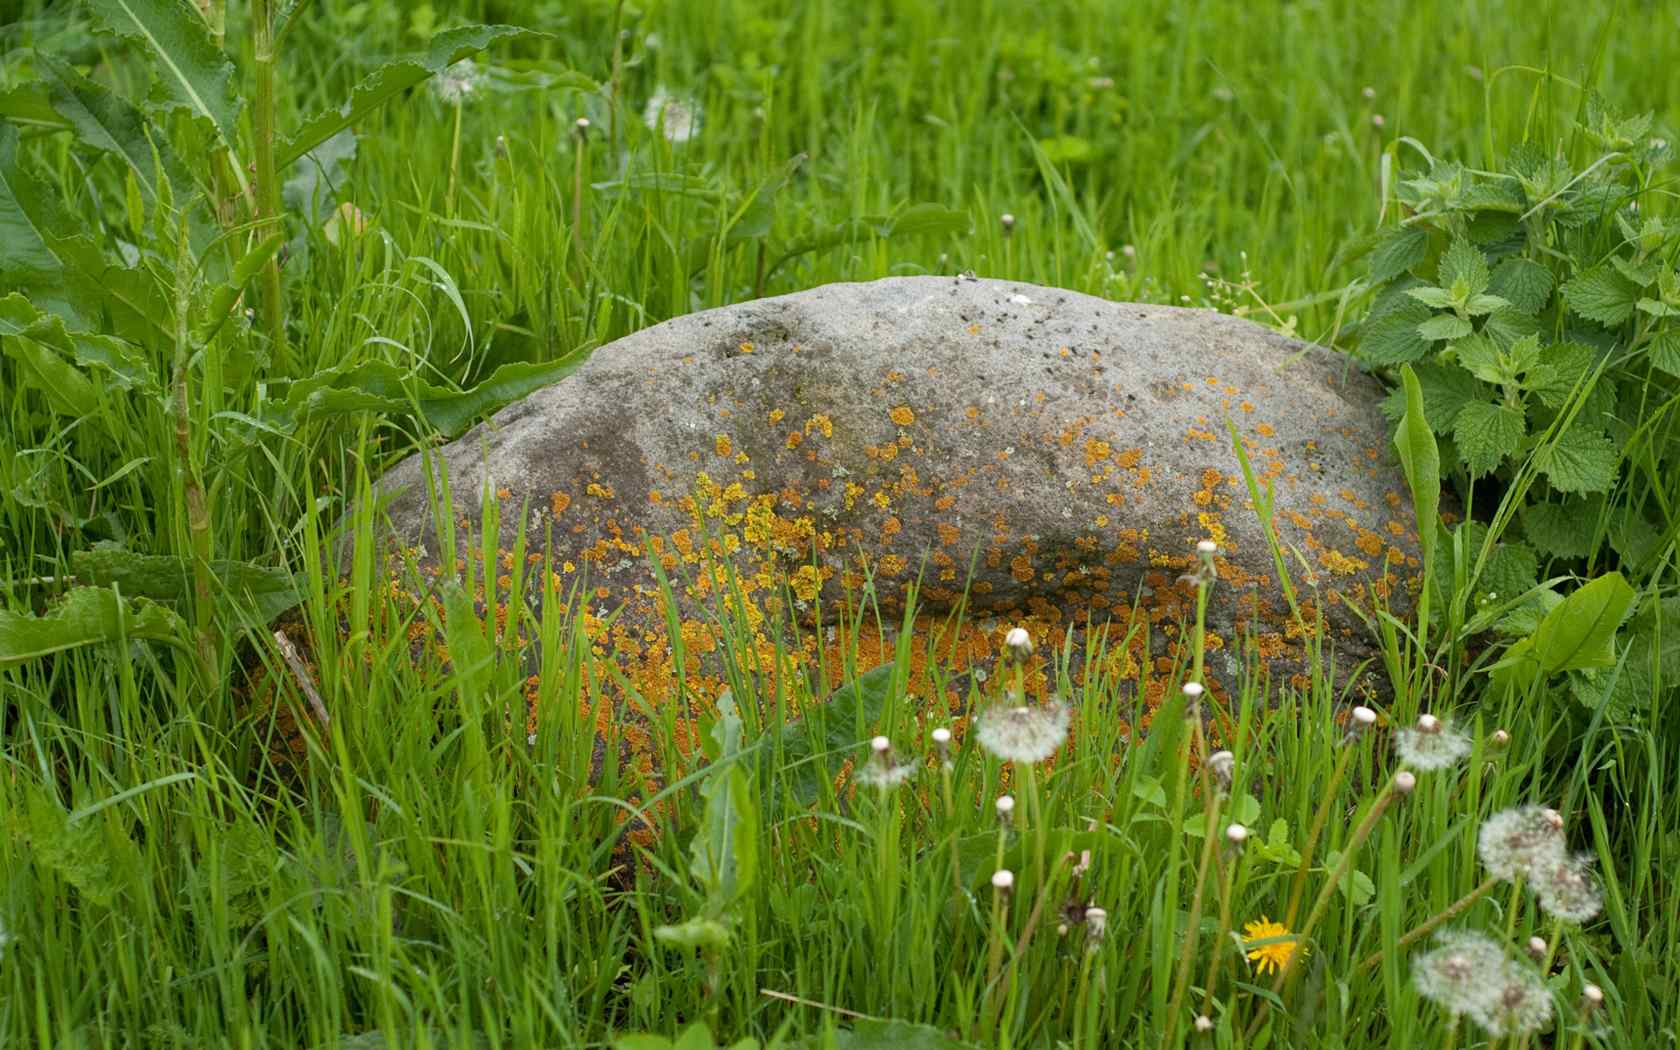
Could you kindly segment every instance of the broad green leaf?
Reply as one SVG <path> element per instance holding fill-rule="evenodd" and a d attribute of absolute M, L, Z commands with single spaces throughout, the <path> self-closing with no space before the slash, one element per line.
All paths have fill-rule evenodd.
<path fill-rule="evenodd" d="M 45 312 L 19 293 L 0 298 L 0 337 L 16 337 L 32 340 L 70 358 L 80 367 L 100 370 L 125 389 L 156 389 L 152 366 L 141 349 L 118 338 L 84 332 L 71 332 L 59 316 Z"/>
<path fill-rule="evenodd" d="M 1412 269 L 1427 256 L 1429 239 L 1427 231 L 1420 227 L 1395 227 L 1384 234 L 1371 251 L 1369 263 L 1368 280 L 1372 285 L 1384 283 Z"/>
<path fill-rule="evenodd" d="M 1563 285 L 1561 290 L 1567 305 L 1573 313 L 1608 327 L 1615 327 L 1626 321 L 1633 313 L 1638 295 L 1638 290 L 1612 267 L 1601 265 L 1582 273 Z"/>
<path fill-rule="evenodd" d="M 1335 888 L 1349 898 L 1354 907 L 1361 907 L 1375 894 L 1375 886 L 1371 878 L 1354 867 Z M 1326 867 L 1332 871 L 1338 867 L 1342 859 L 1342 852 L 1333 850 L 1327 853 L 1325 861 Z"/>
<path fill-rule="evenodd" d="M 1503 347 L 1525 338 L 1537 336 L 1541 331 L 1540 319 L 1508 305 L 1495 310 L 1484 319 L 1481 334 L 1493 340 L 1496 345 Z"/>
<path fill-rule="evenodd" d="M 1525 420 L 1522 411 L 1500 404 L 1474 402 L 1464 406 L 1453 428 L 1454 441 L 1472 477 L 1492 472 L 1509 456 L 1518 451 L 1526 432 Z"/>
<path fill-rule="evenodd" d="M 1545 266 L 1527 259 L 1512 257 L 1501 262 L 1493 271 L 1488 290 L 1506 300 L 1516 309 L 1526 314 L 1538 314 L 1543 310 L 1550 298 L 1554 282 L 1552 271 Z"/>
<path fill-rule="evenodd" d="M 1615 665 L 1614 637 L 1620 624 L 1635 598 L 1635 592 L 1619 572 L 1611 572 L 1586 583 L 1548 613 L 1533 636 L 1533 655 L 1547 674 L 1570 670 L 1610 667 Z"/>
<path fill-rule="evenodd" d="M 717 920 L 695 917 L 680 924 L 656 926 L 654 930 L 655 938 L 663 943 L 689 948 L 701 948 L 720 949 L 727 947 L 730 939 L 730 928 Z"/>
<path fill-rule="evenodd" d="M 1441 484 L 1439 447 L 1425 415 L 1422 392 L 1415 372 L 1409 366 L 1402 369 L 1402 381 L 1406 393 L 1407 409 L 1393 439 L 1413 498 L 1419 538 L 1425 565 L 1430 564 L 1439 526 L 1439 505 Z"/>
<path fill-rule="evenodd" d="M 1598 353 L 1591 348 L 1577 343 L 1563 343 L 1547 347 L 1542 352 L 1541 363 L 1531 380 L 1530 387 L 1544 405 L 1555 410 L 1563 407 L 1574 393 L 1576 388 L 1592 371 L 1598 360 Z"/>
<path fill-rule="evenodd" d="M 1605 492 L 1611 488 L 1617 478 L 1620 456 L 1613 442 L 1604 434 L 1577 425 L 1562 434 L 1552 443 L 1542 448 L 1539 458 L 1540 468 L 1555 489 L 1563 492 L 1579 494 Z"/>
<path fill-rule="evenodd" d="M 51 106 L 70 123 L 80 141 L 96 149 L 120 155 L 131 167 L 147 204 L 155 203 L 159 198 L 158 178 L 167 177 L 181 189 L 194 185 L 191 176 L 177 158 L 166 136 L 148 134 L 148 124 L 143 114 L 124 99 L 78 73 L 74 68 L 46 53 L 38 53 L 35 57 L 49 85 Z"/>
<path fill-rule="evenodd" d="M 264 419 L 264 424 L 287 434 L 305 422 L 337 414 L 366 411 L 399 415 L 416 415 L 447 436 L 458 435 L 479 417 L 569 375 L 583 363 L 576 357 L 557 362 L 508 364 L 501 367 L 479 385 L 465 391 L 454 391 L 412 378 L 408 373 L 382 361 L 330 370 L 293 384 L 282 407 Z"/>
<path fill-rule="evenodd" d="M 1521 513 L 1524 532 L 1531 543 L 1541 551 L 1556 557 L 1585 558 L 1594 551 L 1601 509 L 1597 502 L 1571 501 L 1568 505 L 1551 502 L 1534 502 L 1526 505 Z"/>
<path fill-rule="evenodd" d="M 44 394 L 50 407 L 55 413 L 75 419 L 94 416 L 99 413 L 103 392 L 102 387 L 49 349 L 28 338 L 13 336 L 0 341 L 5 356 L 17 362 L 26 381 Z"/>
<path fill-rule="evenodd" d="M 1473 316 L 1483 316 L 1510 306 L 1506 300 L 1496 295 L 1484 293 L 1471 296 L 1465 306 L 1465 312 Z"/>
<path fill-rule="evenodd" d="M 98 26 L 150 51 L 157 74 L 153 91 L 154 101 L 165 110 L 184 110 L 210 121 L 226 144 L 236 141 L 239 99 L 234 89 L 235 69 L 228 57 L 216 48 L 204 19 L 187 0 L 86 0 Z"/>
<path fill-rule="evenodd" d="M 1462 368 L 1430 363 L 1421 363 L 1413 366 L 1422 392 L 1425 415 L 1434 432 L 1439 435 L 1449 435 L 1459 413 L 1467 403 L 1489 399 L 1492 395 L 1488 388 Z M 1394 422 L 1404 418 L 1406 407 L 1406 393 L 1403 385 L 1394 388 L 1385 400 L 1384 412 Z"/>
<path fill-rule="evenodd" d="M 435 35 L 425 52 L 386 63 L 364 78 L 354 89 L 350 98 L 340 107 L 322 112 L 311 118 L 277 149 L 276 165 L 282 170 L 311 150 L 363 118 L 399 94 L 441 72 L 454 63 L 479 52 L 499 40 L 517 37 L 546 35 L 519 27 L 506 25 L 473 25 L 449 30 Z"/>
<path fill-rule="evenodd" d="M 1647 351 L 1651 364 L 1655 368 L 1672 376 L 1680 377 L 1680 329 L 1666 331 L 1659 335 L 1650 343 Z"/>
<path fill-rule="evenodd" d="M 706 915 L 711 918 L 733 919 L 732 910 L 737 902 L 750 891 L 756 878 L 758 838 L 758 819 L 749 781 L 740 762 L 723 759 L 701 784 L 700 793 L 706 804 L 701 826 L 690 845 L 690 874 L 707 893 Z"/>
<path fill-rule="evenodd" d="M 1499 348 L 1490 340 L 1480 335 L 1473 335 L 1455 342 L 1450 348 L 1460 365 L 1478 379 L 1497 386 L 1513 379 L 1502 365 Z"/>
<path fill-rule="evenodd" d="M 941 1029 L 928 1025 L 893 1019 L 859 1019 L 850 1030 L 841 1029 L 834 1036 L 834 1050 L 976 1050 L 973 1044 L 953 1039 Z M 807 1041 L 802 1047 L 818 1047 L 821 1043 Z"/>
<path fill-rule="evenodd" d="M 165 602 L 179 602 L 192 595 L 192 561 L 184 557 L 138 553 L 100 544 L 91 550 L 71 552 L 71 569 L 80 582 L 107 587 L 115 584 L 123 595 Z M 267 568 L 247 562 L 216 560 L 209 566 L 218 586 L 243 603 L 248 603 L 262 622 L 269 623 L 303 599 L 285 570 Z"/>
<path fill-rule="evenodd" d="M 1362 326 L 1360 334 L 1359 347 L 1361 354 L 1374 364 L 1381 366 L 1399 365 L 1420 360 L 1438 349 L 1419 334 L 1418 325 L 1431 317 L 1428 308 L 1408 298 L 1405 303 Z"/>
<path fill-rule="evenodd" d="M 19 85 L 7 90 L 0 91 L 0 119 L 24 129 L 63 130 L 70 126 L 53 107 L 43 84 L 38 81 Z"/>
<path fill-rule="evenodd" d="M 1425 285 L 1409 289 L 1405 293 L 1427 306 L 1436 309 L 1445 309 L 1453 306 L 1453 300 L 1449 293 L 1443 289 L 1437 287 Z"/>
<path fill-rule="evenodd" d="M 192 634 L 180 617 L 170 610 L 142 599 L 129 601 L 112 590 L 98 587 L 75 587 L 61 603 L 40 617 L 0 610 L 0 666 L 39 658 L 70 649 L 124 638 L 149 639 L 184 647 Z"/>
<path fill-rule="evenodd" d="M 61 280 L 66 266 L 58 241 L 75 231 L 76 222 L 63 208 L 54 194 L 19 166 L 17 155 L 19 140 L 17 129 L 0 122 L 0 282 L 20 283 L 34 279 L 49 282 Z"/>
<path fill-rule="evenodd" d="M 1490 273 L 1486 258 L 1482 252 L 1467 241 L 1459 239 L 1454 241 L 1443 254 L 1440 261 L 1437 284 L 1458 294 L 1458 287 L 1461 283 L 1467 289 L 1466 300 L 1487 290 L 1490 280 Z"/>
<path fill-rule="evenodd" d="M 1448 341 L 1462 339 L 1472 334 L 1473 328 L 1469 321 L 1450 313 L 1442 313 L 1434 316 L 1418 324 L 1417 329 L 1418 334 L 1422 339 L 1432 342 Z"/>
<path fill-rule="evenodd" d="M 891 663 L 878 666 L 834 690 L 821 702 L 806 708 L 802 716 L 774 733 L 759 738 L 767 758 L 777 763 L 772 772 L 772 798 L 784 783 L 795 804 L 808 805 L 819 797 L 822 786 L 833 782 L 836 768 L 846 755 L 855 754 L 859 744 L 872 736 L 893 694 L 896 668 Z"/>

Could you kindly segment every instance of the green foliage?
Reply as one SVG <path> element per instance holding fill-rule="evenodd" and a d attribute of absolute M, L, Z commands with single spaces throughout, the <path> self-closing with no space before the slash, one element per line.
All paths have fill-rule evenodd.
<path fill-rule="evenodd" d="M 1626 139 L 1626 132 L 1650 128 L 1650 117 L 1619 119 L 1595 95 L 1583 115 L 1583 128 L 1603 149 L 1578 167 L 1544 145 L 1523 144 L 1485 171 L 1431 158 L 1424 169 L 1403 174 L 1394 184 L 1399 223 L 1379 236 L 1369 254 L 1368 285 L 1375 297 L 1357 336 L 1360 354 L 1384 368 L 1413 362 L 1430 426 L 1450 441 L 1441 470 L 1465 491 L 1481 477 L 1522 492 L 1515 534 L 1555 557 L 1593 558 L 1608 536 L 1587 536 L 1580 524 L 1595 496 L 1620 500 L 1629 481 L 1624 463 L 1641 458 L 1655 477 L 1680 477 L 1672 407 L 1647 420 L 1636 445 L 1625 444 L 1639 404 L 1663 404 L 1680 392 L 1671 367 L 1680 327 L 1673 312 L 1680 226 L 1653 212 L 1662 202 L 1649 188 L 1668 156 L 1657 138 Z M 1406 408 L 1397 392 L 1388 409 L 1397 419 Z M 1539 479 L 1522 473 L 1531 462 Z"/>

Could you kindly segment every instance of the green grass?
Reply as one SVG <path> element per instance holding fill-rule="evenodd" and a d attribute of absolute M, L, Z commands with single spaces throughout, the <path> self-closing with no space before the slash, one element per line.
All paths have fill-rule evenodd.
<path fill-rule="evenodd" d="M 285 386 L 220 380 L 260 340 L 238 324 L 192 369 L 188 458 L 204 481 L 207 526 L 194 530 L 170 403 L 107 383 L 92 412 L 74 419 L 0 354 L 0 610 L 40 612 L 94 542 L 181 557 L 208 541 L 215 556 L 294 571 L 332 725 L 295 767 L 268 761 L 273 722 L 253 715 L 236 666 L 253 643 L 289 709 L 304 704 L 250 602 L 227 592 L 181 606 L 197 634 L 174 645 L 124 639 L 1 666 L 0 1046 L 330 1046 L 376 1030 L 393 1046 L 592 1046 L 706 1020 L 722 1041 L 813 1038 L 857 1015 L 920 1023 L 992 1046 L 1210 1046 L 1405 1047 L 1441 1044 L 1447 1018 L 1416 994 L 1398 938 L 1480 885 L 1476 830 L 1497 808 L 1556 805 L 1604 878 L 1605 910 L 1584 926 L 1557 926 L 1503 886 L 1454 921 L 1516 945 L 1534 933 L 1551 941 L 1557 1046 L 1657 1046 L 1679 1026 L 1680 892 L 1664 874 L 1680 867 L 1680 733 L 1671 705 L 1628 725 L 1599 717 L 1557 687 L 1483 691 L 1471 642 L 1448 637 L 1452 682 L 1417 670 L 1421 648 L 1394 636 L 1407 688 L 1381 704 L 1385 726 L 1348 744 L 1328 686 L 1299 695 L 1253 679 L 1221 713 L 1236 780 L 1211 826 L 1241 819 L 1256 831 L 1241 853 L 1218 850 L 1198 908 L 1205 793 L 1172 710 L 1133 735 L 1140 678 L 1066 683 L 1076 730 L 1001 844 L 1019 880 L 1003 916 L 991 889 L 1005 769 L 965 736 L 946 784 L 934 760 L 897 794 L 835 792 L 839 755 L 785 723 L 800 694 L 743 668 L 732 691 L 752 730 L 733 764 L 749 778 L 743 796 L 701 771 L 657 790 L 656 835 L 621 840 L 626 814 L 653 801 L 629 771 L 595 770 L 590 735 L 562 717 L 543 724 L 533 747 L 509 717 L 527 672 L 459 615 L 441 622 L 457 666 L 409 659 L 408 616 L 362 571 L 340 588 L 318 570 L 320 548 L 366 482 L 425 437 L 418 412 L 317 416 L 284 433 L 252 427 Z M 295 223 L 287 264 L 292 376 L 380 361 L 439 385 L 469 387 L 506 363 L 559 361 L 665 317 L 833 281 L 968 270 L 1128 299 L 1241 307 L 1314 339 L 1336 332 L 1339 292 L 1365 271 L 1354 246 L 1376 226 L 1387 156 L 1410 161 L 1401 135 L 1477 167 L 1524 140 L 1570 143 L 1583 82 L 1672 130 L 1680 120 L 1671 68 L 1680 57 L 1680 5 L 1625 5 L 1618 18 L 1563 3 L 1091 3 L 617 4 L 452 4 L 447 19 L 518 22 L 554 36 L 497 46 L 480 61 L 501 71 L 543 59 L 610 82 L 616 27 L 626 31 L 616 119 L 602 96 L 499 78 L 465 102 L 458 113 L 421 88 L 362 121 L 340 195 L 372 217 L 370 232 L 341 249 Z M 1329 890 L 1297 983 L 1276 1005 L 1226 930 L 1285 911 L 1297 851 L 1325 805 L 1304 913 L 1396 768 L 1389 737 L 1425 709 L 1452 716 L 1475 746 L 1454 770 L 1428 774 L 1354 846 L 1348 892 Z M 378 62 L 424 45 L 432 8 L 318 0 L 284 44 L 276 106 L 283 128 L 331 104 Z M 717 911 L 734 919 L 728 948 L 707 953 L 663 944 L 654 931 L 705 910 L 687 849 L 720 795 L 741 804 L 757 846 L 756 879 Z M 761 282 L 759 245 L 726 236 L 749 195 L 804 154 L 767 216 L 768 258 L 837 224 L 926 202 L 966 213 L 968 233 L 861 237 L 796 258 Z M 32 77 L 31 45 L 69 57 L 101 82 L 138 97 L 145 67 L 84 30 L 75 8 L 31 4 L 0 32 L 0 90 Z M 24 160 L 102 244 L 125 234 L 122 170 L 52 134 L 27 134 Z M 860 685 L 903 756 L 934 754 L 900 664 Z M 589 667 L 571 623 L 527 623 L 544 644 L 544 710 L 569 711 Z M 673 147 L 641 126 L 642 105 L 659 87 L 700 101 L 701 132 Z M 1056 858 L 1088 847 L 1094 860 L 1078 894 L 1109 912 L 1099 948 L 1059 910 L 1074 892 Z M 1672 515 L 1655 569 L 1634 580 L 1642 597 L 1674 595 Z M 1170 1011 L 1191 908 L 1202 917 L 1181 1009 Z M 1608 1005 L 1591 1025 L 1575 1007 L 1585 981 L 1604 988 Z M 177 347 L 145 345 L 145 367 L 167 381 Z M 1211 1036 L 1189 1034 L 1212 967 Z M 241 6 L 228 27 L 229 50 L 250 57 Z M 594 122 L 581 167 L 571 128 L 581 114 Z M 876 727 L 834 723 L 850 742 Z M 1489 1045 L 1463 1024 L 1456 1045 Z"/>

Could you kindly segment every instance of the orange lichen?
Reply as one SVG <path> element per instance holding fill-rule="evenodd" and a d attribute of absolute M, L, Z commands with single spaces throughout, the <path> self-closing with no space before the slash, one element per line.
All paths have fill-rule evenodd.
<path fill-rule="evenodd" d="M 565 512 L 572 502 L 571 496 L 563 491 L 556 491 L 551 494 L 550 501 L 551 513 L 557 517 Z"/>
<path fill-rule="evenodd" d="M 899 426 L 911 426 L 915 421 L 915 416 L 911 408 L 907 405 L 900 405 L 893 408 L 889 414 L 892 421 Z"/>

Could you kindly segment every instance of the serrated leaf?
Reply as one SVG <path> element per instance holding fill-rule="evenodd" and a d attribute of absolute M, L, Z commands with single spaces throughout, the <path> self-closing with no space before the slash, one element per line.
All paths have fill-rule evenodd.
<path fill-rule="evenodd" d="M 1565 432 L 1552 443 L 1542 448 L 1539 458 L 1540 468 L 1554 488 L 1562 492 L 1580 494 L 1606 492 L 1614 485 L 1617 476 L 1620 456 L 1611 440 L 1602 433 L 1575 425 Z"/>
<path fill-rule="evenodd" d="M 1554 282 L 1552 271 L 1542 264 L 1514 256 L 1503 261 L 1494 269 L 1490 280 L 1489 291 L 1509 301 L 1513 308 L 1526 314 L 1538 314 L 1543 310 L 1550 298 Z"/>
<path fill-rule="evenodd" d="M 1530 387 L 1544 405 L 1555 410 L 1561 408 L 1566 403 L 1578 384 L 1591 373 L 1598 359 L 1598 353 L 1591 348 L 1575 343 L 1562 343 L 1545 348 Z"/>
<path fill-rule="evenodd" d="M 1385 233 L 1372 250 L 1369 261 L 1368 279 L 1372 285 L 1384 283 L 1407 272 L 1424 260 L 1428 252 L 1429 236 L 1425 229 L 1415 226 L 1395 228 Z"/>
<path fill-rule="evenodd" d="M 1512 379 L 1502 361 L 1499 349 L 1486 336 L 1472 335 L 1452 344 L 1451 350 L 1461 367 L 1480 380 L 1497 386 Z"/>
<path fill-rule="evenodd" d="M 1417 333 L 1422 339 L 1432 342 L 1449 341 L 1461 339 L 1472 334 L 1473 328 L 1469 321 L 1449 313 L 1441 313 L 1417 324 Z"/>
<path fill-rule="evenodd" d="M 1494 341 L 1497 346 L 1505 347 L 1522 339 L 1538 336 L 1541 330 L 1540 319 L 1507 306 L 1496 310 L 1485 318 L 1481 331 L 1483 335 Z"/>
<path fill-rule="evenodd" d="M 1473 478 L 1491 472 L 1507 457 L 1517 452 L 1526 433 L 1526 423 L 1522 411 L 1500 404 L 1476 402 L 1464 406 L 1457 419 L 1453 432 L 1455 443 Z"/>
<path fill-rule="evenodd" d="M 40 617 L 0 610 L 0 666 L 35 659 L 66 650 L 123 638 L 156 640 L 182 646 L 192 635 L 180 617 L 166 608 L 141 599 L 132 601 L 122 598 L 113 590 L 96 587 L 76 587 L 70 591 L 64 601 Z"/>
<path fill-rule="evenodd" d="M 46 53 L 37 53 L 35 59 L 46 78 L 52 106 L 69 124 L 82 142 L 97 149 L 121 155 L 133 171 L 145 201 L 152 204 L 159 199 L 158 178 L 166 177 L 183 187 L 192 185 L 192 177 L 177 158 L 166 136 L 149 136 L 147 122 L 139 110 L 102 86 L 82 76 L 71 66 Z"/>
<path fill-rule="evenodd" d="M 547 35 L 511 25 L 473 25 L 449 30 L 435 35 L 425 52 L 386 63 L 372 72 L 355 87 L 349 99 L 340 107 L 322 112 L 306 121 L 295 134 L 277 148 L 276 165 L 282 170 L 311 150 L 366 116 L 399 94 L 441 72 L 457 61 L 473 55 L 500 40 L 518 37 Z"/>
<path fill-rule="evenodd" d="M 139 553 L 101 544 L 90 550 L 71 552 L 71 569 L 79 581 L 105 587 L 115 586 L 123 595 L 165 602 L 185 601 L 192 593 L 192 562 L 184 557 Z M 267 624 L 298 604 L 303 596 L 284 570 L 264 567 L 248 562 L 216 560 L 209 567 L 219 589 L 250 605 L 258 621 Z"/>
<path fill-rule="evenodd" d="M 776 793 L 785 785 L 795 804 L 805 805 L 817 800 L 824 784 L 832 783 L 837 768 L 828 764 L 837 756 L 855 753 L 860 742 L 868 740 L 880 720 L 894 688 L 895 668 L 890 662 L 874 668 L 830 692 L 823 702 L 806 707 L 800 718 L 760 738 L 767 754 L 778 761 L 778 768 L 771 778 L 773 811 L 784 804 Z"/>
<path fill-rule="evenodd" d="M 18 292 L 0 299 L 0 337 L 14 337 L 31 340 L 70 358 L 80 367 L 98 369 L 126 389 L 156 389 L 151 366 L 141 348 L 114 337 L 70 330 L 60 317 L 42 310 Z"/>
<path fill-rule="evenodd" d="M 859 1019 L 851 1030 L 842 1029 L 834 1034 L 834 1050 L 977 1050 L 973 1044 L 954 1039 L 939 1028 L 897 1019 Z M 809 1044 L 811 1048 L 823 1045 L 819 1041 Z"/>
<path fill-rule="evenodd" d="M 157 74 L 153 93 L 164 110 L 184 110 L 211 121 L 224 143 L 232 144 L 236 138 L 239 100 L 234 90 L 235 69 L 228 57 L 216 48 L 203 17 L 185 0 L 86 0 L 97 25 L 150 52 Z"/>
<path fill-rule="evenodd" d="M 1451 307 L 1453 303 L 1452 297 L 1446 290 L 1436 287 L 1427 285 L 1408 289 L 1406 294 L 1427 306 L 1436 309 L 1446 309 Z"/>
<path fill-rule="evenodd" d="M 1680 316 L 1680 307 L 1671 306 L 1664 302 L 1649 298 L 1640 298 L 1636 304 L 1636 309 L 1648 315 L 1658 318 Z"/>
<path fill-rule="evenodd" d="M 1610 266 L 1601 265 L 1582 273 L 1564 284 L 1561 290 L 1567 305 L 1573 313 L 1608 327 L 1614 327 L 1623 323 L 1632 315 L 1638 295 L 1637 289 Z"/>
<path fill-rule="evenodd" d="M 1496 295 L 1485 293 L 1471 296 L 1464 308 L 1466 313 L 1476 317 L 1483 316 L 1510 305 L 1506 300 Z"/>
<path fill-rule="evenodd" d="M 1407 305 L 1396 308 L 1363 326 L 1360 334 L 1359 347 L 1361 354 L 1374 364 L 1381 366 L 1393 366 L 1417 361 L 1428 356 L 1437 348 L 1418 333 L 1418 324 L 1429 316 L 1428 308 L 1409 299 Z"/>
<path fill-rule="evenodd" d="M 1423 398 L 1423 407 L 1430 425 L 1437 434 L 1449 434 L 1465 404 L 1486 399 L 1490 396 L 1487 388 L 1462 368 L 1426 363 L 1416 366 L 1415 370 Z M 1400 391 L 1402 412 L 1404 404 L 1404 388 L 1396 388 Z"/>
<path fill-rule="evenodd" d="M 1437 284 L 1446 288 L 1453 288 L 1461 282 L 1468 288 L 1468 297 L 1485 292 L 1491 279 L 1486 257 L 1482 252 L 1467 241 L 1459 239 L 1454 241 L 1443 254 L 1439 266 Z"/>
<path fill-rule="evenodd" d="M 1534 550 L 1526 544 L 1518 542 L 1501 542 L 1494 548 L 1483 567 L 1479 582 L 1479 589 L 1483 594 L 1500 599 L 1513 599 L 1534 587 L 1538 582 L 1538 558 Z"/>
<path fill-rule="evenodd" d="M 1574 501 L 1566 505 L 1553 502 L 1538 502 L 1526 504 L 1521 513 L 1524 532 L 1529 541 L 1538 549 L 1553 556 L 1568 558 L 1585 558 L 1593 553 L 1600 511 L 1594 503 Z"/>
<path fill-rule="evenodd" d="M 1680 330 L 1670 330 L 1659 335 L 1649 344 L 1647 352 L 1651 365 L 1655 368 L 1672 376 L 1680 377 Z"/>
<path fill-rule="evenodd" d="M 0 123 L 0 281 L 19 284 L 32 279 L 48 282 L 60 281 L 66 266 L 58 240 L 74 231 L 77 222 L 63 209 L 56 196 L 17 164 L 18 132 L 8 124 Z"/>

